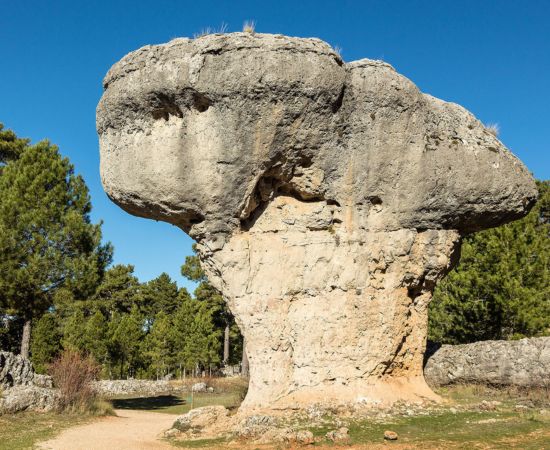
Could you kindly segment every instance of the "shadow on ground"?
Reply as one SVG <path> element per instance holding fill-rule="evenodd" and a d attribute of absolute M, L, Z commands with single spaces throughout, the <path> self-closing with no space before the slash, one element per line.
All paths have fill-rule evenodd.
<path fill-rule="evenodd" d="M 114 409 L 153 410 L 164 409 L 170 407 L 178 406 L 186 404 L 185 400 L 173 395 L 160 395 L 162 396 L 123 399 L 113 399 L 112 402 Z"/>

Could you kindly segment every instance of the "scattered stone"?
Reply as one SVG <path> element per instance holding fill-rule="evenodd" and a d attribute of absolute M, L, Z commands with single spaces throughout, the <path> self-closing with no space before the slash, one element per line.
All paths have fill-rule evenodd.
<path fill-rule="evenodd" d="M 384 433 L 384 439 L 387 440 L 397 440 L 398 438 L 398 434 L 395 432 L 390 430 L 386 430 Z"/>
<path fill-rule="evenodd" d="M 204 382 L 198 382 L 193 385 L 191 389 L 193 393 L 194 392 L 198 392 L 200 393 L 204 392 L 207 392 L 208 388 L 207 384 Z"/>
<path fill-rule="evenodd" d="M 297 443 L 303 445 L 310 445 L 315 443 L 314 437 L 312 432 L 308 430 L 301 430 L 295 432 L 292 440 L 293 440 Z"/>
<path fill-rule="evenodd" d="M 484 400 L 478 405 L 478 409 L 484 411 L 492 411 L 496 410 L 497 403 L 496 405 L 495 402 L 491 401 Z"/>
<path fill-rule="evenodd" d="M 275 417 L 267 415 L 252 415 L 243 419 L 236 428 L 235 432 L 238 437 L 245 438 L 255 438 L 259 436 L 264 435 L 274 429 L 275 429 L 278 423 Z"/>
<path fill-rule="evenodd" d="M 207 392 L 212 393 L 214 392 L 214 388 L 212 387 L 208 387 L 207 390 Z"/>
<path fill-rule="evenodd" d="M 526 411 L 530 409 L 525 405 L 521 404 L 517 404 L 514 409 L 517 411 Z"/>
<path fill-rule="evenodd" d="M 345 427 L 342 427 L 337 430 L 329 431 L 326 435 L 327 439 L 336 443 L 344 443 L 349 441 L 349 429 Z"/>
<path fill-rule="evenodd" d="M 180 432 L 179 430 L 175 428 L 172 428 L 164 432 L 164 437 L 169 438 L 171 438 L 177 436 Z"/>

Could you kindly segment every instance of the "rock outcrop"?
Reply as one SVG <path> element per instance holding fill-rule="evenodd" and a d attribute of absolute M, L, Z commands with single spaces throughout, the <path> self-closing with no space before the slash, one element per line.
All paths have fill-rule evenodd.
<path fill-rule="evenodd" d="M 33 384 L 35 376 L 35 372 L 31 362 L 27 359 L 19 355 L 4 351 L 0 351 L 0 387 L 5 388 L 9 388 L 15 386 L 28 386 Z"/>
<path fill-rule="evenodd" d="M 436 351 L 429 357 L 425 366 L 424 374 L 429 384 L 435 386 L 463 383 L 469 383 L 499 386 L 550 387 L 550 337 L 524 339 L 513 341 L 483 341 L 470 344 L 458 345 L 444 345 Z"/>
<path fill-rule="evenodd" d="M 51 388 L 53 384 L 51 377 L 44 375 L 36 374 L 30 360 L 10 352 L 0 351 L 0 414 L 13 413 L 26 410 L 47 411 L 53 410 L 58 403 L 59 395 L 57 391 Z"/>
<path fill-rule="evenodd" d="M 174 40 L 166 44 L 140 48 L 112 66 L 104 81 L 105 91 L 97 109 L 97 129 L 100 137 L 102 185 L 111 199 L 132 214 L 173 223 L 196 239 L 202 264 L 212 284 L 223 293 L 246 339 L 250 370 L 250 388 L 242 407 L 294 408 L 317 402 L 335 402 L 413 400 L 435 397 L 424 381 L 422 370 L 427 324 L 427 308 L 436 282 L 454 265 L 461 235 L 522 217 L 536 199 L 536 186 L 528 171 L 481 122 L 460 106 L 421 93 L 416 86 L 386 63 L 365 59 L 346 64 L 330 46 L 320 40 L 251 33 L 236 33 Z"/>

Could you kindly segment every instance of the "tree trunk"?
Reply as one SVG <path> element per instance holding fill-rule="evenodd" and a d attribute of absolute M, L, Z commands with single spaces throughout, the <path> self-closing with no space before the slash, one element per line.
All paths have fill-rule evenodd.
<path fill-rule="evenodd" d="M 29 354 L 31 334 L 31 320 L 29 319 L 27 320 L 26 320 L 23 327 L 23 331 L 21 345 L 21 349 L 20 354 L 25 358 L 29 358 Z"/>
<path fill-rule="evenodd" d="M 241 376 L 245 378 L 249 378 L 249 365 L 248 358 L 246 352 L 246 340 L 243 336 L 243 350 L 241 366 Z"/>
<path fill-rule="evenodd" d="M 229 324 L 226 324 L 225 328 L 224 337 L 224 345 L 223 362 L 223 366 L 227 366 L 229 362 L 229 346 L 230 342 L 229 341 L 229 337 L 230 329 Z"/>

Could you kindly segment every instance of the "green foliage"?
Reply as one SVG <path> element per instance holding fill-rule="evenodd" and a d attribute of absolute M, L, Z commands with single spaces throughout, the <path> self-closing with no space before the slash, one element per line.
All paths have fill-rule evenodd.
<path fill-rule="evenodd" d="M 159 311 L 156 315 L 150 331 L 146 338 L 145 343 L 146 355 L 151 360 L 150 369 L 158 378 L 166 376 L 174 365 L 175 361 L 175 355 L 178 347 L 173 322 L 170 316 L 163 311 Z"/>
<path fill-rule="evenodd" d="M 124 314 L 116 313 L 109 324 L 109 332 L 112 349 L 112 352 L 116 357 L 119 363 L 119 375 L 121 379 L 126 375 L 134 377 L 139 369 L 141 354 L 141 343 L 145 336 L 145 329 L 143 317 L 135 305 L 131 310 L 129 314 Z"/>
<path fill-rule="evenodd" d="M 10 161 L 17 159 L 29 145 L 29 139 L 22 139 L 17 137 L 15 133 L 11 130 L 4 130 L 4 125 L 0 122 L 0 166 Z"/>
<path fill-rule="evenodd" d="M 239 364 L 242 354 L 242 336 L 238 328 L 235 324 L 234 319 L 225 302 L 221 293 L 208 282 L 206 275 L 202 269 L 198 255 L 196 253 L 196 245 L 193 245 L 193 255 L 187 256 L 185 262 L 182 266 L 181 273 L 190 280 L 200 282 L 195 290 L 194 295 L 196 299 L 207 304 L 207 308 L 212 317 L 214 327 L 218 330 L 224 330 L 226 326 L 230 327 L 230 349 L 228 362 L 231 364 Z M 223 344 L 224 332 L 216 333 L 219 340 L 218 347 L 223 350 Z M 220 352 L 220 360 L 223 360 L 223 356 Z"/>
<path fill-rule="evenodd" d="M 137 297 L 139 293 L 140 285 L 139 281 L 133 274 L 134 266 L 130 265 L 115 265 L 106 272 L 103 280 L 92 297 L 95 306 L 101 308 L 106 315 L 111 315 L 117 312 L 129 313 L 138 300 Z"/>
<path fill-rule="evenodd" d="M 196 244 L 193 244 L 192 250 L 194 254 L 189 256 L 186 256 L 185 261 L 181 268 L 181 272 L 183 276 L 192 281 L 201 282 L 206 281 L 206 276 L 200 265 L 200 261 L 198 256 L 196 253 Z"/>
<path fill-rule="evenodd" d="M 143 312 L 150 317 L 155 317 L 160 311 L 171 315 L 178 308 L 178 288 L 176 282 L 172 281 L 168 274 L 162 273 L 160 276 L 146 283 L 142 286 L 140 298 L 140 307 Z"/>
<path fill-rule="evenodd" d="M 538 182 L 539 201 L 530 213 L 523 219 L 467 237 L 463 243 L 460 263 L 437 287 L 430 307 L 429 328 L 429 338 L 437 342 L 457 344 L 490 339 L 511 339 L 550 334 L 550 181 Z"/>
<path fill-rule="evenodd" d="M 47 367 L 59 354 L 61 350 L 61 338 L 62 336 L 56 316 L 51 313 L 46 313 L 38 320 L 35 326 L 31 347 L 33 365 L 38 373 L 46 373 Z"/>
<path fill-rule="evenodd" d="M 34 145 L 25 147 L 18 157 L 4 167 L 0 180 L 0 308 L 28 320 L 39 317 L 52 306 L 55 293 L 63 287 L 78 297 L 84 298 L 92 294 L 102 276 L 105 266 L 110 262 L 112 250 L 110 245 L 102 245 L 100 224 L 90 224 L 91 205 L 88 191 L 82 178 L 74 174 L 72 166 L 66 158 L 62 158 L 56 146 L 44 141 Z"/>

